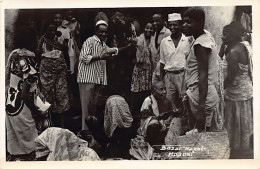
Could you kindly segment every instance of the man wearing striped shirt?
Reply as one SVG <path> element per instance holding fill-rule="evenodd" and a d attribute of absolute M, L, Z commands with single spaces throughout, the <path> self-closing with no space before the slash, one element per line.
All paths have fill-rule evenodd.
<path fill-rule="evenodd" d="M 80 55 L 78 69 L 78 74 L 77 81 L 79 84 L 80 97 L 82 109 L 82 130 L 89 129 L 85 123 L 85 118 L 90 115 L 94 115 L 96 108 L 97 97 L 100 89 L 100 85 L 107 85 L 106 61 L 107 59 L 111 58 L 118 53 L 118 48 L 110 48 L 106 45 L 105 41 L 107 37 L 107 29 L 108 25 L 104 20 L 100 20 L 96 23 L 95 30 L 95 35 L 89 38 L 84 42 Z"/>

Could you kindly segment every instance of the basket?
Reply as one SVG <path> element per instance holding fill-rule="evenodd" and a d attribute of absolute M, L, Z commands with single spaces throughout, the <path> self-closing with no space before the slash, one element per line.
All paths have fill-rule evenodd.
<path fill-rule="evenodd" d="M 176 144 L 180 146 L 180 150 L 179 152 L 181 156 L 181 159 L 228 159 L 230 156 L 230 150 L 228 134 L 226 130 L 222 130 L 224 131 L 214 132 L 209 132 L 195 133 L 188 135 L 181 136 L 175 137 Z"/>

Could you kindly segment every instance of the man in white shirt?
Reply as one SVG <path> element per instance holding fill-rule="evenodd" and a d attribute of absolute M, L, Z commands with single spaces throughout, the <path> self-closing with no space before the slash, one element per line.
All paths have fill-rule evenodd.
<path fill-rule="evenodd" d="M 181 91 L 183 78 L 184 76 L 184 69 L 186 61 L 185 58 L 190 49 L 190 45 L 191 45 L 189 40 L 188 37 L 184 37 L 186 36 L 181 33 L 181 15 L 177 13 L 173 13 L 168 15 L 168 26 L 171 32 L 171 35 L 163 39 L 160 46 L 160 73 L 161 79 L 165 81 L 166 89 L 166 97 L 171 103 L 174 109 L 175 107 L 176 109 L 176 105 L 178 102 L 179 95 Z"/>

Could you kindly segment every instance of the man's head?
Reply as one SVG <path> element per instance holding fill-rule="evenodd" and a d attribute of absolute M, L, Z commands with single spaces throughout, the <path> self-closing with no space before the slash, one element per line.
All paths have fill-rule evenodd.
<path fill-rule="evenodd" d="M 166 89 L 165 85 L 163 81 L 156 81 L 158 82 L 154 82 L 152 86 L 152 93 L 155 98 L 160 100 L 164 100 L 166 97 Z"/>
<path fill-rule="evenodd" d="M 168 27 L 170 30 L 172 34 L 172 35 L 179 34 L 181 31 L 181 22 L 182 18 L 181 20 L 181 15 L 177 13 L 171 13 L 173 14 L 169 14 L 168 17 Z"/>
<path fill-rule="evenodd" d="M 159 31 L 163 28 L 164 24 L 164 20 L 163 19 L 162 14 L 154 14 L 152 17 L 152 23 L 155 31 Z"/>
<path fill-rule="evenodd" d="M 95 26 L 95 33 L 98 38 L 102 41 L 105 41 L 107 37 L 107 33 L 108 25 L 104 20 L 101 20 L 97 21 L 97 22 Z"/>

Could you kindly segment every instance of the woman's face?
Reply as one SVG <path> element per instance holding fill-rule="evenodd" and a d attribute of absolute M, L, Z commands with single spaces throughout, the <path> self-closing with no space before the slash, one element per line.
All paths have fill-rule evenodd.
<path fill-rule="evenodd" d="M 105 41 L 107 37 L 107 26 L 103 25 L 99 25 L 99 26 L 96 31 L 96 34 L 98 38 L 102 41 Z"/>
<path fill-rule="evenodd" d="M 54 21 L 58 27 L 59 26 L 60 26 L 62 22 L 63 18 L 62 20 L 62 15 L 60 14 L 55 14 L 54 17 Z"/>
<path fill-rule="evenodd" d="M 200 26 L 200 24 L 195 20 L 189 17 L 184 17 L 183 21 L 183 25 L 182 27 L 183 33 L 187 36 L 193 36 L 198 30 Z"/>
<path fill-rule="evenodd" d="M 57 29 L 55 25 L 53 24 L 49 24 L 51 25 L 48 25 L 46 32 L 46 37 L 50 39 L 54 39 L 54 38 L 56 34 Z"/>
<path fill-rule="evenodd" d="M 226 45 L 230 43 L 232 39 L 230 35 L 226 29 L 223 29 L 222 37 L 221 38 L 224 44 L 226 44 Z"/>
<path fill-rule="evenodd" d="M 145 37 L 146 37 L 150 38 L 153 33 L 154 29 L 153 31 L 153 25 L 151 23 L 147 23 L 145 27 L 144 32 Z"/>

